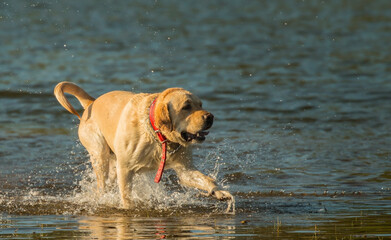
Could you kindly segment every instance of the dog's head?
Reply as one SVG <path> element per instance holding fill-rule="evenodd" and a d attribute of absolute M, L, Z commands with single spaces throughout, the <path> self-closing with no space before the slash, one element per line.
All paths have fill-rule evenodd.
<path fill-rule="evenodd" d="M 202 142 L 205 140 L 205 136 L 210 132 L 206 131 L 212 126 L 214 117 L 210 112 L 203 110 L 201 101 L 198 97 L 186 90 L 179 88 L 170 88 L 159 94 L 156 102 L 155 115 L 155 119 L 156 125 L 169 140 L 185 146 L 191 143 Z"/>

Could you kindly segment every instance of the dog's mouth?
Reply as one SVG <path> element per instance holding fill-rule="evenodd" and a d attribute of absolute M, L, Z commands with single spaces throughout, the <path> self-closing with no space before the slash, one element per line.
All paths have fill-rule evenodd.
<path fill-rule="evenodd" d="M 190 133 L 185 131 L 181 133 L 181 137 L 187 142 L 192 142 L 190 141 L 196 140 L 198 142 L 203 142 L 206 138 L 205 136 L 209 134 L 209 131 L 203 131 L 205 130 L 201 131 L 200 131 L 195 134 Z"/>

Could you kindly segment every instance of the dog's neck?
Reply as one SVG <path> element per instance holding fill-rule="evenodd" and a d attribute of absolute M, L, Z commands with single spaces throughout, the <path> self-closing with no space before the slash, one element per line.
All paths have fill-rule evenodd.
<path fill-rule="evenodd" d="M 160 130 L 156 127 L 155 122 L 155 109 L 157 98 L 152 102 L 152 103 L 149 110 L 149 117 L 150 123 L 159 140 L 162 144 L 168 142 L 167 138 L 166 138 Z"/>
<path fill-rule="evenodd" d="M 155 183 L 159 183 L 164 170 L 165 163 L 167 158 L 167 152 L 171 155 L 178 151 L 181 147 L 182 146 L 178 143 L 174 143 L 170 142 L 156 126 L 155 123 L 155 107 L 157 98 L 155 98 L 151 105 L 149 109 L 149 118 L 150 126 L 152 127 L 154 134 L 153 138 L 157 140 L 161 143 L 162 149 L 162 155 L 160 165 L 155 178 Z M 167 145 L 169 144 L 171 149 L 173 149 L 174 150 L 168 151 L 167 149 Z M 177 145 L 174 148 L 173 147 L 173 145 Z"/>
<path fill-rule="evenodd" d="M 146 126 L 148 131 L 151 135 L 153 139 L 157 142 L 161 143 L 165 140 L 167 143 L 168 149 L 167 147 L 168 154 L 172 155 L 180 149 L 182 145 L 178 143 L 168 140 L 160 130 L 156 127 L 155 123 L 154 110 L 156 102 L 156 97 L 148 109 L 148 116 L 146 119 Z M 159 136 L 159 132 L 161 136 L 160 138 Z"/>

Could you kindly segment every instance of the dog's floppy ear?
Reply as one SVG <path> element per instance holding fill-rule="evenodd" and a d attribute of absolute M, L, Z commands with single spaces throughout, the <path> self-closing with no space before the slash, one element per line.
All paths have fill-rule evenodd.
<path fill-rule="evenodd" d="M 157 128 L 164 132 L 171 132 L 173 129 L 173 125 L 170 117 L 169 108 L 169 103 L 165 103 L 164 101 L 158 101 L 162 99 L 158 99 L 157 104 L 155 110 L 155 123 Z"/>
<path fill-rule="evenodd" d="M 155 116 L 155 121 L 157 128 L 163 131 L 168 132 L 172 132 L 173 130 L 173 124 L 172 120 L 170 116 L 170 112 L 169 110 L 170 104 L 168 100 L 168 96 L 173 93 L 177 91 L 183 91 L 183 89 L 181 88 L 169 88 L 164 91 L 160 93 L 156 101 Z"/>

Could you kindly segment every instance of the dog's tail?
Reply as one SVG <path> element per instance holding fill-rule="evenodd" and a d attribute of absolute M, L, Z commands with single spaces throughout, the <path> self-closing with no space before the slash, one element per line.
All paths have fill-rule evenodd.
<path fill-rule="evenodd" d="M 69 102 L 67 98 L 65 97 L 65 93 L 67 93 L 75 96 L 79 101 L 85 110 L 91 103 L 93 103 L 95 99 L 88 94 L 81 88 L 75 84 L 70 82 L 59 82 L 54 89 L 54 94 L 59 103 L 67 110 L 71 113 L 75 115 L 80 119 L 81 119 L 80 115 L 78 113 Z"/>

